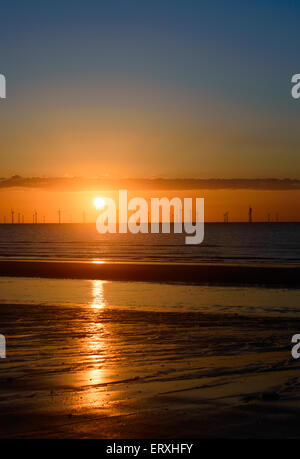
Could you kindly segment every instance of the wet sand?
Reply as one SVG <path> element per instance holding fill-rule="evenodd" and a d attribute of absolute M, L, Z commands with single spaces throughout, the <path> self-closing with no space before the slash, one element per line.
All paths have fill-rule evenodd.
<path fill-rule="evenodd" d="M 8 304 L 0 306 L 1 333 L 7 336 L 8 359 L 0 361 L 0 438 L 130 438 L 287 437 L 299 437 L 300 394 L 299 363 L 291 357 L 290 336 L 300 331 L 300 320 L 287 317 L 199 312 L 172 312 L 142 311 L 37 305 Z"/>
<path fill-rule="evenodd" d="M 174 282 L 219 285 L 249 285 L 284 286 L 298 288 L 300 275 L 300 265 L 274 265 L 254 264 L 250 265 L 242 264 L 237 265 L 231 264 L 155 263 L 146 262 L 142 263 L 126 262 L 84 262 L 30 261 L 0 260 L 0 276 L 52 278 L 93 279 L 124 281 L 163 282 Z"/>

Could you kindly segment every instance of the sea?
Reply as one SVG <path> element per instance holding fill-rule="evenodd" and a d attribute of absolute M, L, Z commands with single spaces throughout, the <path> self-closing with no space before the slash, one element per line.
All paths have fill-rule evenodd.
<path fill-rule="evenodd" d="M 98 234 L 95 224 L 0 224 L 0 259 L 21 259 L 74 260 L 89 261 L 93 260 L 116 261 L 123 261 L 204 263 L 254 263 L 287 264 L 300 262 L 300 223 L 275 223 L 205 223 L 205 229 L 204 242 L 199 245 L 185 245 L 185 234 L 130 234 Z"/>

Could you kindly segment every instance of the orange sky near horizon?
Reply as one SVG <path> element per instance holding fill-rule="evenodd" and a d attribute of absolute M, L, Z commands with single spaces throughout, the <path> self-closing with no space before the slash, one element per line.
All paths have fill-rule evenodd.
<path fill-rule="evenodd" d="M 152 197 L 178 197 L 182 199 L 186 197 L 199 197 L 205 199 L 205 222 L 222 221 L 225 212 L 229 211 L 229 221 L 247 221 L 249 204 L 253 209 L 253 221 L 268 221 L 268 215 L 270 214 L 271 221 L 275 221 L 277 213 L 280 221 L 300 221 L 300 190 L 273 191 L 249 190 L 225 190 L 190 190 L 158 191 L 128 191 L 128 200 L 134 197 L 141 197 L 148 200 Z M 44 216 L 47 223 L 58 223 L 58 210 L 61 209 L 61 223 L 80 223 L 84 220 L 83 213 L 85 213 L 86 222 L 95 222 L 99 212 L 94 205 L 94 199 L 98 197 L 108 197 L 113 198 L 118 206 L 118 191 L 56 191 L 33 189 L 12 188 L 0 190 L 0 222 L 2 223 L 5 217 L 7 223 L 11 221 L 11 208 L 15 213 L 14 221 L 18 222 L 18 213 L 21 219 L 23 214 L 25 223 L 32 223 L 34 211 L 38 213 L 38 222 L 42 223 Z"/>

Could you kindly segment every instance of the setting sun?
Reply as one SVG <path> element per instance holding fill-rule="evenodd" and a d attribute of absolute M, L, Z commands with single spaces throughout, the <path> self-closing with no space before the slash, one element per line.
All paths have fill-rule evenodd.
<path fill-rule="evenodd" d="M 105 205 L 105 200 L 103 198 L 99 197 L 98 197 L 94 199 L 94 205 L 96 208 L 97 209 L 103 209 Z"/>

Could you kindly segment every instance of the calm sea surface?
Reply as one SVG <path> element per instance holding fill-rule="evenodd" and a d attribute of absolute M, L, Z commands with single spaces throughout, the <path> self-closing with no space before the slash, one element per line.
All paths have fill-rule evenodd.
<path fill-rule="evenodd" d="M 187 246 L 184 241 L 184 235 L 164 234 L 143 234 L 133 235 L 129 233 L 124 235 L 116 234 L 110 234 L 102 235 L 97 232 L 94 224 L 78 224 L 0 225 L 0 258 L 6 258 L 72 260 L 150 261 L 241 263 L 300 263 L 300 223 L 232 223 L 228 224 L 216 223 L 206 223 L 205 228 L 205 236 L 204 241 L 201 245 Z"/>

